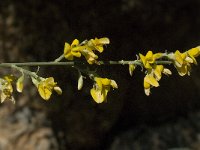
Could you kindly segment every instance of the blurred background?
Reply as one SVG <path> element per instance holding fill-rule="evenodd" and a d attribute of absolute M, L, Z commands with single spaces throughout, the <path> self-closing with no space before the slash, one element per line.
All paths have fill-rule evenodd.
<path fill-rule="evenodd" d="M 143 92 L 143 81 L 144 75 L 138 67 L 131 78 L 127 66 L 100 66 L 97 71 L 100 76 L 114 79 L 118 83 L 119 89 L 109 93 L 108 102 L 98 105 L 92 99 L 89 92 L 93 83 L 86 78 L 82 91 L 77 91 L 77 83 L 78 73 L 71 67 L 42 67 L 39 72 L 41 76 L 46 77 L 53 76 L 63 90 L 63 96 L 53 95 L 51 99 L 47 102 L 41 99 L 35 87 L 27 80 L 24 92 L 20 94 L 15 93 L 16 105 L 8 101 L 0 105 L 0 150 L 115 150 L 200 150 L 200 66 L 193 66 L 191 76 L 180 77 L 172 66 L 167 67 L 174 73 L 169 77 L 164 76 L 160 82 L 160 87 L 151 89 L 152 94 L 148 97 Z M 168 0 L 98 0 L 84 0 L 80 1 L 66 0 L 28 0 L 24 1 L 6 0 L 0 0 L 0 62 L 52 61 L 63 53 L 64 42 L 70 42 L 76 38 L 81 41 L 92 38 L 109 37 L 112 42 L 100 56 L 99 60 L 125 60 L 136 59 L 136 54 L 141 53 L 145 54 L 149 50 L 156 52 L 174 51 L 176 50 L 185 51 L 200 44 L 200 0 L 184 0 L 180 1 Z M 0 71 L 2 76 L 13 71 L 2 67 Z M 34 72 L 38 68 L 30 68 Z"/>

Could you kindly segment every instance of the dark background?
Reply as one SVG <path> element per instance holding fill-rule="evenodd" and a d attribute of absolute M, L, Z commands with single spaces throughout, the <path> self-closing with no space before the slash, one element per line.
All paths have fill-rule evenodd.
<path fill-rule="evenodd" d="M 68 150 L 116 149 L 116 139 L 121 139 L 121 135 L 128 132 L 130 135 L 124 134 L 125 138 L 121 145 L 127 145 L 127 149 L 140 149 L 135 145 L 131 148 L 128 145 L 140 139 L 140 135 L 146 135 L 146 132 L 159 133 L 162 131 L 153 130 L 158 127 L 165 128 L 188 121 L 190 117 L 196 115 L 189 115 L 198 113 L 200 106 L 199 95 L 200 87 L 200 69 L 193 65 L 191 76 L 180 77 L 172 66 L 167 67 L 172 70 L 173 75 L 169 77 L 164 76 L 160 83 L 161 87 L 152 89 L 152 94 L 148 97 L 144 94 L 143 87 L 143 81 L 144 75 L 138 67 L 133 76 L 134 77 L 130 77 L 127 66 L 100 66 L 97 71 L 100 76 L 114 79 L 118 83 L 119 89 L 109 93 L 108 98 L 108 102 L 98 105 L 91 98 L 89 91 L 92 86 L 92 82 L 88 79 L 85 80 L 84 86 L 82 91 L 77 91 L 77 82 L 78 74 L 73 68 L 55 67 L 44 67 L 40 69 L 40 75 L 45 77 L 53 76 L 64 91 L 62 96 L 53 95 L 50 101 L 46 102 L 39 97 L 35 89 L 28 80 L 26 91 L 22 95 L 16 94 L 17 105 L 13 106 L 8 102 L 1 105 L 2 112 L 1 117 L 2 127 L 0 133 L 12 134 L 14 124 L 22 124 L 22 127 L 16 127 L 16 131 L 24 126 L 34 126 L 34 130 L 28 128 L 23 132 L 23 136 L 13 136 L 13 140 L 6 136 L 2 136 L 3 140 L 8 141 L 6 146 L 0 139 L 0 148 L 9 150 L 8 145 L 12 148 L 25 149 L 22 145 L 28 146 L 35 150 L 38 145 L 49 145 L 43 149 L 70 149 Z M 11 0 L 1 0 L 0 5 L 0 53 L 2 62 L 50 61 L 53 60 L 63 53 L 64 42 L 70 42 L 76 38 L 81 41 L 91 38 L 110 37 L 111 43 L 99 57 L 100 60 L 125 60 L 136 59 L 136 54 L 141 53 L 145 54 L 149 50 L 156 52 L 174 51 L 177 50 L 184 51 L 199 45 L 200 37 L 200 0 L 184 0 L 180 1 L 168 0 L 101 0 L 84 0 L 80 1 L 64 0 L 51 1 L 47 0 L 40 1 L 36 0 L 17 1 Z M 165 147 L 149 147 L 146 149 L 165 149 L 175 147 L 190 147 L 192 142 L 185 143 L 180 140 L 178 145 L 171 145 L 164 141 Z M 148 135 L 142 143 L 143 137 L 138 144 L 145 145 L 146 141 L 153 140 Z M 193 131 L 195 137 L 195 131 L 200 129 L 199 127 L 194 131 L 192 126 L 187 127 Z M 127 143 L 126 136 L 132 137 Z M 44 132 L 44 128 L 49 130 L 48 134 Z M 41 139 L 47 139 L 44 143 L 41 143 Z M 2 70 L 2 75 L 8 72 Z M 186 132 L 182 130 L 172 136 L 174 136 L 180 132 Z M 118 145 L 119 149 L 126 150 Z M 183 122 L 177 120 L 184 118 Z M 172 139 L 170 135 L 165 138 Z M 37 68 L 29 68 L 33 70 L 37 70 Z M 135 140 L 135 133 L 137 137 Z"/>

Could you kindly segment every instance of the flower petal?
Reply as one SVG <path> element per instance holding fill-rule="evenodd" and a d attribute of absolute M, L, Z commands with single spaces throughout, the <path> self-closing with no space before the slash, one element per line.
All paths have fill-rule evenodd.
<path fill-rule="evenodd" d="M 149 89 L 151 85 L 147 82 L 146 81 L 145 79 L 143 83 L 145 89 Z"/>
<path fill-rule="evenodd" d="M 66 53 L 65 58 L 69 60 L 73 60 L 74 57 L 73 56 L 71 52 L 67 54 Z"/>
<path fill-rule="evenodd" d="M 52 90 L 48 88 L 47 88 L 41 84 L 39 84 L 38 87 L 38 91 L 41 97 L 45 100 L 49 100 L 50 97 L 52 93 Z"/>
<path fill-rule="evenodd" d="M 171 75 L 172 73 L 169 69 L 165 68 L 163 70 L 163 74 L 167 75 Z"/>
<path fill-rule="evenodd" d="M 101 78 L 101 80 L 102 84 L 106 86 L 110 85 L 111 81 L 110 79 L 106 78 Z"/>
<path fill-rule="evenodd" d="M 129 73 L 131 77 L 133 74 L 134 69 L 135 71 L 136 66 L 133 64 L 129 64 Z"/>
<path fill-rule="evenodd" d="M 105 99 L 105 95 L 103 94 L 102 93 L 100 90 L 95 90 L 93 87 L 90 91 L 92 97 L 96 103 L 102 103 Z"/>
<path fill-rule="evenodd" d="M 80 52 L 72 51 L 71 50 L 71 54 L 76 57 L 81 57 L 81 53 Z"/>
<path fill-rule="evenodd" d="M 158 82 L 161 78 L 162 74 L 164 68 L 163 65 L 156 65 L 154 72 L 155 75 Z"/>
<path fill-rule="evenodd" d="M 104 44 L 109 44 L 110 42 L 109 38 L 101 38 L 97 40 L 99 41 L 98 42 L 101 44 L 106 45 Z"/>
<path fill-rule="evenodd" d="M 146 55 L 146 59 L 152 59 L 153 57 L 153 52 L 152 51 L 148 51 Z"/>
<path fill-rule="evenodd" d="M 148 96 L 150 95 L 150 88 L 146 88 L 148 89 L 144 89 L 145 94 Z"/>
<path fill-rule="evenodd" d="M 200 52 L 198 48 L 193 48 L 187 51 L 190 56 L 197 57 L 200 55 Z"/>
<path fill-rule="evenodd" d="M 21 93 L 23 90 L 24 84 L 23 86 L 24 76 L 23 74 L 20 78 L 19 77 L 16 83 L 16 87 L 17 91 Z"/>
<path fill-rule="evenodd" d="M 78 90 L 81 90 L 83 86 L 83 77 L 80 73 L 78 80 Z"/>
<path fill-rule="evenodd" d="M 56 86 L 55 85 L 54 90 L 55 92 L 60 95 L 62 94 L 62 89 L 60 87 Z"/>
<path fill-rule="evenodd" d="M 139 52 L 139 56 L 144 66 L 146 64 L 146 60 L 145 56 L 140 53 Z"/>
<path fill-rule="evenodd" d="M 117 81 L 112 80 L 111 81 L 110 86 L 111 84 L 112 88 L 118 88 L 118 86 L 116 82 Z"/>
<path fill-rule="evenodd" d="M 164 54 L 161 53 L 157 53 L 153 55 L 154 59 L 158 59 Z"/>
<path fill-rule="evenodd" d="M 146 82 L 155 87 L 158 87 L 159 85 L 158 81 L 152 76 L 150 75 L 146 75 L 144 79 L 145 81 Z"/>
<path fill-rule="evenodd" d="M 181 54 L 179 50 L 177 50 L 174 55 L 175 55 L 175 65 L 179 67 L 181 67 L 183 63 L 183 59 Z"/>
<path fill-rule="evenodd" d="M 75 39 L 75 41 L 74 39 L 71 45 L 72 48 L 75 46 L 79 45 L 79 40 Z"/>
<path fill-rule="evenodd" d="M 96 81 L 97 89 L 102 90 L 103 86 L 102 83 L 101 78 L 95 77 L 94 80 Z"/>
<path fill-rule="evenodd" d="M 104 49 L 103 46 L 104 45 L 98 45 L 100 46 L 95 46 L 95 49 L 101 53 L 102 53 Z"/>
<path fill-rule="evenodd" d="M 71 48 L 69 43 L 65 42 L 64 50 L 64 54 L 66 54 L 70 52 Z"/>

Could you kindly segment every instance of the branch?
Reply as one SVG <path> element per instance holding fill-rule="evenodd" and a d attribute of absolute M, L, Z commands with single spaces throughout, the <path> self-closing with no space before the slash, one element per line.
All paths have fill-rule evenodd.
<path fill-rule="evenodd" d="M 77 64 L 87 65 L 89 64 L 87 64 L 83 61 L 70 61 L 66 62 L 32 62 L 16 63 L 0 63 L 0 67 L 12 67 L 12 65 L 19 66 L 17 67 L 32 66 L 73 66 Z M 98 64 L 101 65 L 128 65 L 132 64 L 137 65 L 142 65 L 142 62 L 139 60 L 123 60 L 119 61 L 98 61 Z M 172 62 L 170 61 L 156 61 L 156 64 L 172 64 Z"/>

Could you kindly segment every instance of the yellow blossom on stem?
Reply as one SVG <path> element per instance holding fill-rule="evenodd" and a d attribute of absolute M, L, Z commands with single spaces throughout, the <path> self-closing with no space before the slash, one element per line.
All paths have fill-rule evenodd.
<path fill-rule="evenodd" d="M 76 38 L 72 43 L 70 46 L 70 44 L 66 42 L 64 48 L 64 57 L 69 60 L 73 60 L 75 56 L 76 57 L 81 57 L 81 52 L 85 47 L 86 46 L 81 46 L 80 47 L 79 42 Z"/>
<path fill-rule="evenodd" d="M 153 72 L 155 76 L 157 81 L 159 81 L 161 79 L 162 73 L 164 69 L 163 65 L 157 65 L 154 67 L 154 71 Z"/>
<path fill-rule="evenodd" d="M 178 50 L 174 53 L 173 57 L 172 57 L 174 65 L 178 72 L 180 76 L 183 76 L 187 74 L 188 75 L 190 75 L 191 69 L 191 64 L 193 64 L 193 63 L 197 65 L 197 61 L 196 61 L 195 57 L 198 57 L 200 54 L 200 48 L 198 47 L 194 48 L 193 48 L 183 53 L 182 53 Z"/>
<path fill-rule="evenodd" d="M 163 65 L 154 65 L 153 68 L 148 70 L 147 73 L 147 74 L 144 79 L 144 90 L 146 95 L 150 95 L 150 88 L 154 87 L 158 87 L 159 85 L 158 81 L 161 79 L 162 75 L 162 73 L 166 75 L 170 75 L 172 74 L 170 70 L 166 68 L 165 69 Z"/>
<path fill-rule="evenodd" d="M 174 65 L 178 72 L 180 76 L 183 76 L 187 74 L 190 75 L 191 68 L 191 64 L 189 63 L 192 63 L 192 59 L 186 55 L 188 54 L 186 53 L 181 53 L 181 52 L 177 50 L 174 54 Z"/>
<path fill-rule="evenodd" d="M 108 38 L 104 37 L 105 38 L 100 38 L 90 39 L 88 42 L 87 40 L 80 43 L 79 42 L 77 39 L 74 40 L 70 46 L 70 44 L 66 42 L 64 48 L 64 57 L 69 60 L 73 60 L 75 56 L 76 57 L 81 57 L 81 55 L 84 55 L 85 58 L 89 64 L 94 64 L 94 63 L 98 64 L 97 60 L 95 60 L 99 58 L 98 57 L 94 52 L 95 50 L 101 52 L 99 53 L 103 52 L 104 48 L 103 46 L 110 43 L 110 40 Z"/>
<path fill-rule="evenodd" d="M 97 63 L 98 64 L 97 60 L 95 60 L 99 58 L 98 57 L 92 50 L 85 48 L 87 49 L 82 50 L 81 52 L 84 56 L 88 63 L 91 64 Z"/>
<path fill-rule="evenodd" d="M 182 53 L 178 50 L 176 50 L 174 54 L 174 65 L 177 67 L 182 67 L 183 64 L 187 56 L 187 54 L 186 53 Z"/>
<path fill-rule="evenodd" d="M 113 88 L 118 88 L 118 87 L 115 81 L 110 79 L 106 78 L 95 77 L 94 79 L 95 83 L 93 87 L 90 91 L 92 97 L 96 103 L 101 103 L 105 101 L 106 101 L 107 95 L 107 94 L 110 90 L 111 86 Z"/>
<path fill-rule="evenodd" d="M 150 88 L 153 87 L 158 87 L 159 85 L 159 84 L 155 77 L 151 74 L 147 74 L 144 79 L 144 90 L 146 95 L 149 96 L 150 94 Z"/>
<path fill-rule="evenodd" d="M 162 55 L 162 53 L 158 53 L 154 54 L 153 53 L 152 51 L 148 51 L 146 55 L 147 56 L 145 56 L 141 54 L 139 54 L 141 60 L 143 64 L 146 69 L 152 69 L 152 65 L 154 64 L 156 59 L 160 58 Z"/>
<path fill-rule="evenodd" d="M 53 90 L 57 92 L 58 94 L 62 94 L 62 91 L 60 87 L 56 85 L 58 84 L 55 82 L 54 83 L 54 78 L 52 77 L 48 77 L 50 78 L 41 78 L 41 79 L 40 83 L 39 81 L 37 86 L 38 90 L 38 91 L 41 97 L 45 100 L 49 100 L 50 97 L 53 91 Z"/>
<path fill-rule="evenodd" d="M 13 89 L 12 85 L 13 79 L 13 77 L 11 76 L 5 76 L 4 78 L 0 78 L 0 93 L 1 103 L 2 103 L 6 100 L 11 100 L 14 104 L 15 102 L 15 100 L 13 96 L 12 97 Z"/>
<path fill-rule="evenodd" d="M 133 71 L 134 71 L 136 67 L 137 66 L 133 64 L 129 64 L 129 73 L 131 77 L 133 75 Z"/>
<path fill-rule="evenodd" d="M 165 66 L 161 65 L 155 65 L 152 71 L 153 71 L 153 73 L 157 81 L 159 81 L 161 78 L 162 77 L 162 73 L 166 75 L 170 75 L 173 73 L 168 69 L 163 67 Z"/>
<path fill-rule="evenodd" d="M 96 50 L 100 52 L 101 53 L 102 53 L 104 49 L 103 46 L 110 43 L 110 42 L 109 38 L 103 37 L 105 38 L 98 38 L 100 39 L 97 38 L 89 40 L 87 46 L 88 44 L 88 48 L 89 46 L 92 50 Z"/>
<path fill-rule="evenodd" d="M 191 49 L 187 51 L 188 57 L 190 57 L 192 60 L 192 64 L 193 62 L 196 66 L 197 65 L 197 61 L 196 61 L 195 57 L 198 57 L 200 54 L 200 46 L 198 47 L 196 47 Z"/>

